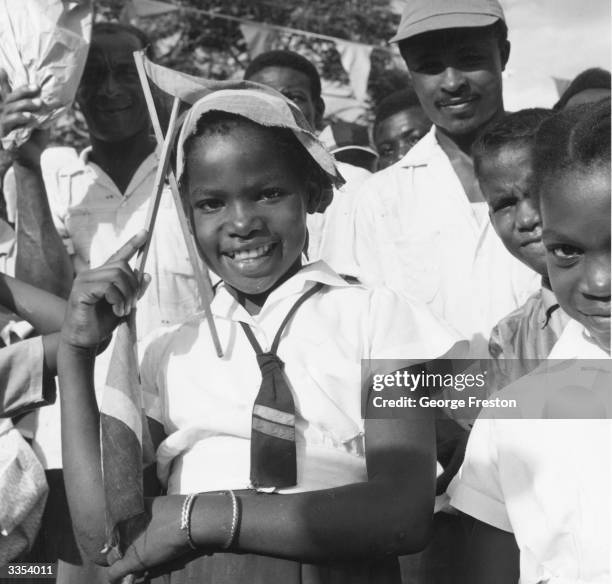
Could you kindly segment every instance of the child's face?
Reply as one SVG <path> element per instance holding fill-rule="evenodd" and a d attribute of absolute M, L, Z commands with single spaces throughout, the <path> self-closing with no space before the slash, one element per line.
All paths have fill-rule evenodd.
<path fill-rule="evenodd" d="M 561 306 L 570 316 L 584 325 L 599 345 L 610 350 L 610 296 L 611 292 L 610 243 L 610 167 L 602 167 L 598 170 L 586 172 L 567 171 L 547 180 L 540 191 L 540 207 L 543 225 L 543 239 L 546 247 L 548 271 L 552 288 Z"/>
<path fill-rule="evenodd" d="M 188 181 L 186 186 L 195 237 L 207 265 L 234 289 L 246 294 L 260 294 L 271 291 L 300 260 L 306 237 L 306 215 L 309 198 L 308 187 L 296 174 L 286 159 L 287 155 L 277 144 L 272 131 L 248 123 L 239 123 L 231 126 L 229 132 L 196 138 L 186 162 Z"/>
<path fill-rule="evenodd" d="M 542 240 L 540 215 L 530 193 L 530 186 L 532 178 L 531 148 L 526 146 L 504 147 L 493 155 L 484 157 L 480 165 L 479 183 L 484 196 L 489 206 L 490 217 L 496 232 L 510 253 L 542 276 L 546 276 L 546 253 Z"/>
<path fill-rule="evenodd" d="M 402 158 L 429 130 L 431 123 L 420 107 L 411 107 L 396 113 L 383 120 L 377 126 L 374 133 L 374 141 L 379 154 L 378 169 L 383 169 L 393 164 Z"/>
<path fill-rule="evenodd" d="M 255 82 L 271 87 L 281 93 L 288 99 L 292 101 L 298 106 L 313 129 L 318 129 L 321 123 L 323 113 L 324 105 L 321 99 L 316 100 L 312 94 L 311 82 L 309 77 L 304 73 L 289 67 L 273 66 L 269 66 L 259 71 L 250 77 L 249 80 Z"/>

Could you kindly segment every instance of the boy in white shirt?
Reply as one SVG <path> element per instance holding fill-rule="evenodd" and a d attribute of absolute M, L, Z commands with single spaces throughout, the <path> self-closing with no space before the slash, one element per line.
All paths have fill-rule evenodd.
<path fill-rule="evenodd" d="M 367 285 L 386 285 L 408 296 L 419 298 L 471 342 L 471 356 L 486 359 L 488 337 L 493 326 L 505 315 L 522 304 L 528 295 L 537 288 L 537 278 L 507 252 L 493 230 L 474 172 L 470 151 L 474 138 L 487 125 L 503 116 L 502 75 L 510 50 L 502 7 L 494 0 L 420 0 L 407 3 L 397 34 L 394 38 L 405 61 L 423 110 L 435 126 L 400 161 L 373 175 L 356 195 L 353 238 L 346 238 L 343 245 L 354 257 L 354 275 Z M 337 252 L 346 255 L 346 249 L 339 248 Z"/>

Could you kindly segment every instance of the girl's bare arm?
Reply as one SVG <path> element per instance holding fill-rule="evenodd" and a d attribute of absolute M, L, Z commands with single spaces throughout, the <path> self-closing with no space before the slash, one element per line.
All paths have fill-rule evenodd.
<path fill-rule="evenodd" d="M 372 558 L 413 553 L 422 549 L 428 542 L 433 514 L 435 483 L 435 453 L 434 424 L 428 412 L 415 409 L 405 409 L 402 419 L 386 420 L 365 420 L 368 482 L 317 491 L 286 495 L 258 494 L 239 498 L 242 514 L 239 533 L 231 549 L 236 552 L 255 553 L 312 562 Z M 186 534 L 178 529 L 184 496 L 169 496 L 155 498 L 151 504 L 151 518 L 148 528 L 130 547 L 123 558 L 109 568 L 109 576 L 117 582 L 124 575 L 164 563 L 189 551 Z M 232 501 L 226 492 L 199 494 L 193 508 L 191 521 L 192 537 L 203 553 L 218 551 L 227 541 L 232 521 Z"/>

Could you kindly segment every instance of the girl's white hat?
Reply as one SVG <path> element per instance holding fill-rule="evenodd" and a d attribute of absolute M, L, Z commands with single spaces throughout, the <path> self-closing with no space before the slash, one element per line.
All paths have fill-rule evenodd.
<path fill-rule="evenodd" d="M 291 130 L 296 137 L 329 180 L 332 185 L 339 187 L 345 182 L 335 164 L 334 158 L 312 132 L 308 123 L 299 108 L 280 93 L 266 86 L 252 82 L 242 81 L 237 83 L 225 82 L 224 87 L 211 92 L 195 102 L 184 118 L 178 139 L 176 171 L 179 181 L 183 173 L 185 161 L 184 154 L 184 143 L 196 130 L 198 122 L 204 113 L 215 111 L 225 112 L 241 116 L 265 127 L 276 127 Z"/>

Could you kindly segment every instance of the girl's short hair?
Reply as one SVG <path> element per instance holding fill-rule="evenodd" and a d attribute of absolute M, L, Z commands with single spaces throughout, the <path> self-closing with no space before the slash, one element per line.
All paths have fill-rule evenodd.
<path fill-rule="evenodd" d="M 595 104 L 587 104 L 559 112 L 541 124 L 536 136 L 534 155 L 534 172 L 535 184 L 534 195 L 538 196 L 542 186 L 550 177 L 569 171 L 588 172 L 594 169 L 610 166 L 611 146 L 610 125 L 611 109 L 608 99 Z"/>
<path fill-rule="evenodd" d="M 180 180 L 180 190 L 182 195 L 189 179 L 186 162 L 197 138 L 201 137 L 219 135 L 227 135 L 239 124 L 251 125 L 274 134 L 274 138 L 279 150 L 290 164 L 291 172 L 295 173 L 305 184 L 309 182 L 315 184 L 317 192 L 320 198 L 325 190 L 331 190 L 333 186 L 330 178 L 315 161 L 289 128 L 270 126 L 263 126 L 240 115 L 228 112 L 212 110 L 204 113 L 199 119 L 194 132 L 184 142 L 183 149 L 185 164 Z"/>

